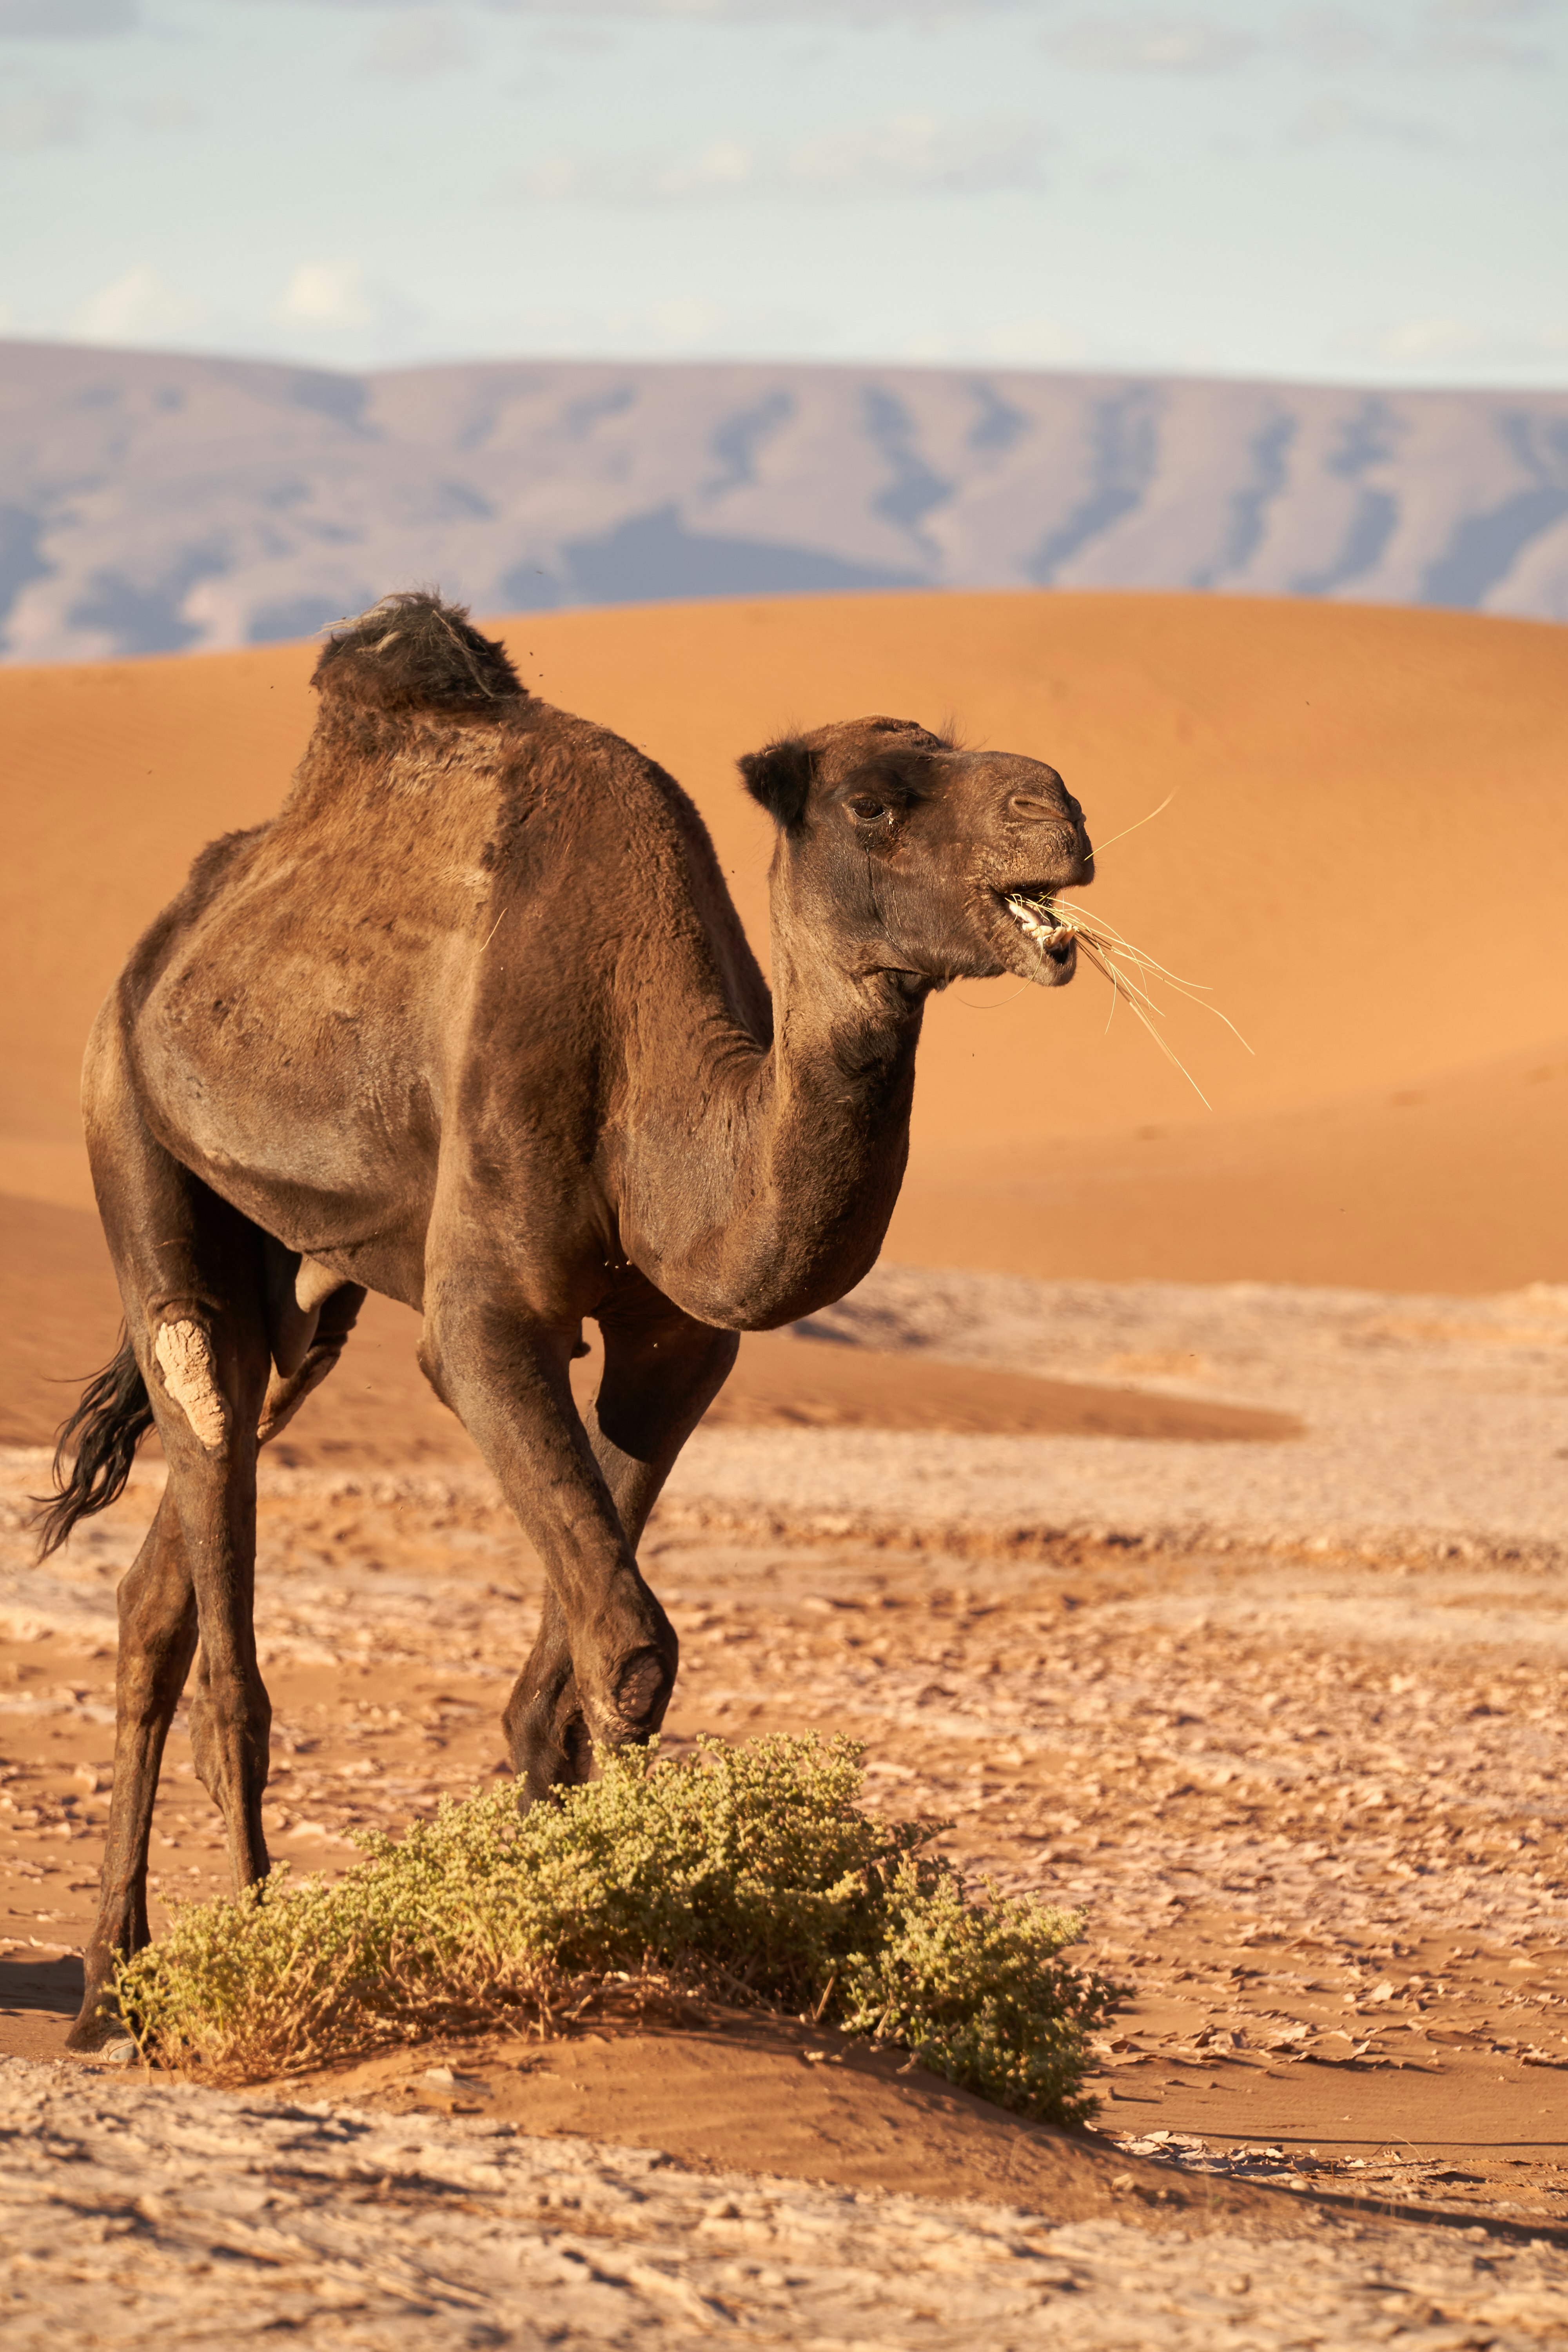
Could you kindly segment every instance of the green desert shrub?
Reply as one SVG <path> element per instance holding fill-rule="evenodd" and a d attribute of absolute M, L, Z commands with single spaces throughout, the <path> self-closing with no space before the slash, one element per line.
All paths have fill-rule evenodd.
<path fill-rule="evenodd" d="M 772 1738 L 740 1747 L 708 1738 L 689 1759 L 670 1760 L 651 1748 L 601 1754 L 602 1778 L 520 1815 L 510 1782 L 479 1791 L 395 1840 L 365 1838 L 366 1859 L 336 1881 L 291 1879 L 284 1868 L 243 1896 L 178 1908 L 164 1936 L 119 1969 L 121 2011 L 147 2057 L 227 2080 L 255 2080 L 427 2035 L 502 2025 L 544 2033 L 596 2006 L 634 2003 L 657 1989 L 770 2004 L 907 2049 L 924 2064 L 1023 2115 L 1062 2121 L 1088 2118 L 1086 2034 L 1114 2000 L 1113 1988 L 1059 1957 L 1080 1931 L 1081 1917 L 1026 1898 L 973 1898 L 954 1865 L 925 1851 L 938 1825 L 887 1822 L 861 1809 L 860 1749 L 850 1742 Z"/>

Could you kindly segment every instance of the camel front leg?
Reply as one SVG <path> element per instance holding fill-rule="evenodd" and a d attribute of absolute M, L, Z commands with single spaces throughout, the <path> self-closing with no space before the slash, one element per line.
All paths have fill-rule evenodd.
<path fill-rule="evenodd" d="M 547 1587 L 536 1640 L 502 1713 L 501 1724 L 525 1809 L 547 1795 L 552 1787 L 584 1783 L 592 1775 L 593 1744 L 578 1694 L 564 1612 L 552 1587 Z"/>
<path fill-rule="evenodd" d="M 696 1323 L 651 1289 L 601 1317 L 606 1355 L 599 1392 L 587 1419 L 587 1436 L 611 1494 L 627 1545 L 636 1550 L 647 1517 L 679 1452 L 732 1368 L 739 1344 L 736 1335 Z M 527 1803 L 534 1801 L 554 1785 L 584 1781 L 592 1768 L 592 1742 L 578 1696 L 564 1613 L 552 1591 L 547 1596 L 538 1636 L 503 1715 L 503 1726 Z"/>
<path fill-rule="evenodd" d="M 553 1608 L 533 1695 L 532 1734 L 521 1728 L 530 1703 L 521 1708 L 513 1744 L 521 1772 L 533 1778 L 530 1745 L 548 1744 L 560 1693 L 563 1642 L 576 1692 L 567 1719 L 581 1712 L 586 1740 L 614 1747 L 645 1741 L 659 1728 L 674 1685 L 679 1646 L 666 1614 L 641 1577 L 610 1488 L 573 1402 L 567 1371 L 576 1328 L 557 1328 L 486 1297 L 487 1277 L 479 1273 L 470 1279 L 449 1277 L 428 1291 L 420 1360 L 434 1387 L 462 1421 L 499 1480 L 509 1504 L 542 1559 Z"/>
<path fill-rule="evenodd" d="M 135 1561 L 121 1584 L 118 1598 L 117 1722 L 112 1790 L 97 1919 L 85 1952 L 83 2004 L 68 2037 L 68 2047 L 80 2052 L 97 2049 L 122 2031 L 113 1999 L 114 1965 L 149 1942 L 146 1888 L 150 1832 L 163 1750 L 171 1722 L 187 1675 L 197 1639 L 196 1599 L 178 1521 L 167 1489 Z"/>

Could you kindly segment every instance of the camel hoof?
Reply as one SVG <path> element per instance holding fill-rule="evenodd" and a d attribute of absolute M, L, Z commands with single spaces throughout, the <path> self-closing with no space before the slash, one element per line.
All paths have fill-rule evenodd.
<path fill-rule="evenodd" d="M 89 1989 L 66 2039 L 65 2048 L 76 2054 L 101 2056 L 113 2043 L 129 2040 L 123 2020 L 120 2014 L 111 1990 Z"/>
<path fill-rule="evenodd" d="M 100 2018 L 78 2019 L 68 2034 L 64 2047 L 73 2054 L 100 2057 L 116 2042 L 128 2039 L 121 2021 L 116 2017 Z"/>
<path fill-rule="evenodd" d="M 615 1702 L 618 1720 L 616 1743 L 647 1738 L 658 1726 L 673 1681 L 667 1664 L 655 1652 L 647 1651 L 636 1657 L 624 1671 L 616 1686 Z"/>

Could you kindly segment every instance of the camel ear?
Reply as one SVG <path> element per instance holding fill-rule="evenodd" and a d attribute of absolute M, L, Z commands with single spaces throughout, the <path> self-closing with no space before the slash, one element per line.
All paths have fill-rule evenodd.
<path fill-rule="evenodd" d="M 748 791 L 784 831 L 795 831 L 803 821 L 816 770 L 816 755 L 802 739 L 787 738 L 777 740 L 758 752 L 743 756 L 738 763 Z"/>

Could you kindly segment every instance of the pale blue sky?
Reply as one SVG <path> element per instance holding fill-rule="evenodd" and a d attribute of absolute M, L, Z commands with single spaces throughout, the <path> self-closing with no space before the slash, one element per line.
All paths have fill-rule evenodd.
<path fill-rule="evenodd" d="M 831 359 L 1126 368 L 1407 383 L 1568 384 L 1568 0 L 1201 0 L 1194 8 L 1094 5 L 1073 0 L 0 0 L 0 332 L 370 365 L 517 354 Z"/>

